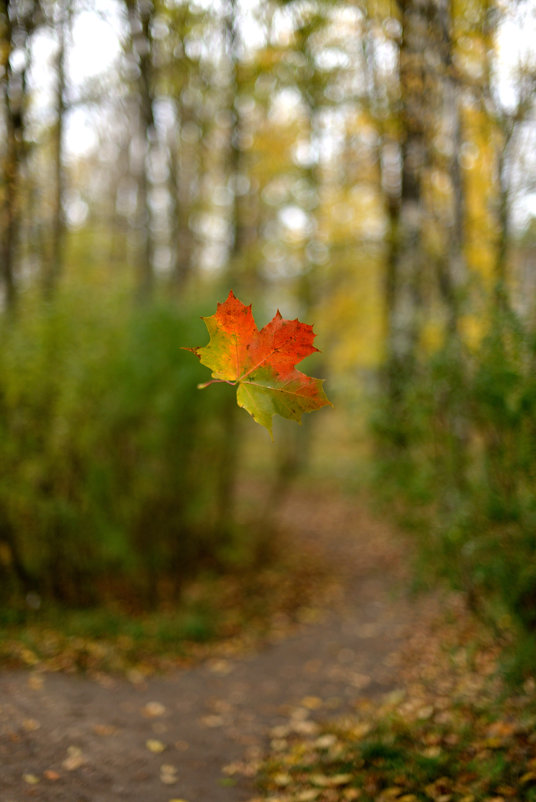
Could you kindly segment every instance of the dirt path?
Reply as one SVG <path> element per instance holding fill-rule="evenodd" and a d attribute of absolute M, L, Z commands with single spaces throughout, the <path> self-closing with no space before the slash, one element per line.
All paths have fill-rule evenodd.
<path fill-rule="evenodd" d="M 58 674 L 13 672 L 0 674 L 0 802 L 18 802 L 29 799 L 45 802 L 114 802 L 119 799 L 134 802 L 245 802 L 256 795 L 252 779 L 234 772 L 231 763 L 247 764 L 266 747 L 270 732 L 283 725 L 306 731 L 315 719 L 325 719 L 353 707 L 359 697 L 377 695 L 397 685 L 395 651 L 414 620 L 416 609 L 400 591 L 402 545 L 388 528 L 373 520 L 348 500 L 297 492 L 281 510 L 281 524 L 305 541 L 312 539 L 336 565 L 341 581 L 339 597 L 319 620 L 303 624 L 287 637 L 263 645 L 256 653 L 237 657 L 219 656 L 193 668 L 134 684 L 125 680 L 105 678 L 98 680 Z"/>

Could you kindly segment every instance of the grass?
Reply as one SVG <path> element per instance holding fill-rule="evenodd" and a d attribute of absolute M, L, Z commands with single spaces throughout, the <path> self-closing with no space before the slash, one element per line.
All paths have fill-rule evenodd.
<path fill-rule="evenodd" d="M 49 604 L 38 605 L 33 597 L 27 609 L 8 607 L 0 610 L 0 666 L 12 668 L 29 667 L 55 671 L 109 672 L 119 674 L 145 675 L 187 663 L 224 649 L 226 653 L 248 650 L 265 637 L 283 635 L 311 610 L 322 604 L 323 595 L 334 581 L 329 569 L 315 553 L 297 549 L 282 541 L 278 543 L 274 533 L 273 556 L 262 566 L 254 565 L 223 575 L 204 574 L 186 585 L 179 601 L 162 604 L 151 612 L 135 612 L 126 605 L 101 606 L 82 609 L 70 609 Z"/>

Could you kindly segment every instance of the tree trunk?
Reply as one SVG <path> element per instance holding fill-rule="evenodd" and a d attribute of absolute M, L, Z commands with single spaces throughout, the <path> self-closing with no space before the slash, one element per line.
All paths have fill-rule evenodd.
<path fill-rule="evenodd" d="M 66 35 L 69 25 L 70 8 L 69 2 L 58 2 L 56 26 L 58 41 L 58 47 L 56 59 L 56 122 L 53 134 L 54 160 L 54 191 L 51 253 L 45 276 L 45 293 L 48 297 L 52 295 L 63 272 L 65 236 L 64 198 L 65 194 L 64 143 L 64 129 L 66 106 L 65 96 L 66 92 L 65 60 L 66 54 Z"/>
<path fill-rule="evenodd" d="M 177 290 L 184 287 L 191 275 L 193 267 L 194 238 L 190 225 L 190 217 L 192 209 L 192 186 L 196 177 L 195 172 L 197 168 L 195 155 L 191 152 L 194 146 L 189 143 L 182 143 L 178 149 L 174 138 L 168 144 L 169 189 L 171 218 L 170 223 L 170 245 L 172 252 L 171 277 L 172 286 Z M 180 128 L 188 121 L 187 111 L 178 100 L 177 107 L 178 124 Z"/>
<path fill-rule="evenodd" d="M 439 285 L 447 316 L 447 335 L 452 338 L 459 338 L 459 320 L 468 283 L 467 266 L 465 258 L 466 196 L 463 174 L 460 159 L 463 142 L 463 136 L 461 112 L 461 87 L 456 75 L 453 60 L 453 17 L 452 0 L 438 0 L 438 32 L 439 74 L 437 83 L 443 121 L 443 138 L 448 150 L 445 167 L 451 186 L 450 209 L 446 226 L 445 258 L 439 261 Z"/>
<path fill-rule="evenodd" d="M 16 246 L 20 220 L 19 213 L 19 186 L 21 154 L 23 139 L 23 82 L 21 74 L 14 71 L 10 58 L 15 47 L 13 39 L 14 29 L 12 21 L 13 5 L 10 0 L 0 0 L 1 50 L 0 54 L 2 73 L 2 95 L 6 134 L 5 149 L 2 168 L 2 183 L 4 188 L 0 213 L 0 257 L 5 305 L 12 310 L 16 304 L 17 291 L 15 278 L 16 264 Z"/>
<path fill-rule="evenodd" d="M 236 101 L 239 93 L 239 40 L 236 11 L 236 0 L 228 0 L 224 24 L 225 41 L 229 68 L 229 79 L 227 109 L 230 119 L 227 146 L 228 181 L 233 194 L 230 219 L 230 243 L 226 276 L 230 288 L 235 289 L 240 281 L 242 255 L 244 242 L 244 227 L 242 217 L 243 205 L 239 190 L 239 183 L 243 162 L 241 143 L 242 123 L 239 108 Z M 234 517 L 236 477 L 238 466 L 237 429 L 237 418 L 238 412 L 234 398 L 230 395 L 223 412 L 226 420 L 220 457 L 220 463 L 218 497 L 218 516 L 220 524 L 231 525 Z"/>
<path fill-rule="evenodd" d="M 124 0 L 128 16 L 130 38 L 129 53 L 137 68 L 135 104 L 136 132 L 133 142 L 133 170 L 137 184 L 137 206 L 135 227 L 136 231 L 137 290 L 140 300 L 148 300 L 152 295 L 154 287 L 154 254 L 153 217 L 150 202 L 150 187 L 149 164 L 151 149 L 155 136 L 155 127 L 153 113 L 153 71 L 151 25 L 154 9 L 152 0 Z"/>
<path fill-rule="evenodd" d="M 391 229 L 388 244 L 386 291 L 387 340 L 386 345 L 386 371 L 387 393 L 392 402 L 397 402 L 415 370 L 416 352 L 421 328 L 423 311 L 423 278 L 425 266 L 425 256 L 423 242 L 423 206 L 422 179 L 427 156 L 426 74 L 423 53 L 428 46 L 430 7 L 424 0 L 398 0 L 401 17 L 402 32 L 399 56 L 401 143 L 400 141 L 401 175 L 400 205 L 390 216 Z"/>

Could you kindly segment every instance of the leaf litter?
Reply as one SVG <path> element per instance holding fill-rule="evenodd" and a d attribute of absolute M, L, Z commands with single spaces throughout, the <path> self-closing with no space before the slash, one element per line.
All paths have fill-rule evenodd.
<path fill-rule="evenodd" d="M 356 689 L 352 715 L 332 720 L 341 699 L 312 692 L 307 680 L 324 670 L 342 683 L 358 674 L 353 649 L 340 649 L 327 667 L 311 655 L 300 667 L 303 693 L 278 711 L 286 717 L 270 731 L 270 754 L 264 759 L 258 743 L 244 744 L 243 758 L 226 764 L 221 775 L 233 782 L 257 777 L 261 788 L 255 798 L 281 802 L 343 802 L 351 800 L 390 802 L 503 802 L 536 799 L 536 746 L 535 683 L 529 680 L 518 695 L 509 694 L 497 671 L 500 644 L 474 621 L 455 596 L 448 605 L 448 617 L 438 615 L 437 608 L 421 618 L 402 651 L 389 654 L 386 662 L 400 679 L 400 688 L 379 701 L 366 697 L 367 689 Z M 186 753 L 186 765 L 199 754 L 178 733 L 162 739 L 155 727 L 168 724 L 172 703 L 171 697 L 160 697 L 152 691 L 131 708 L 145 728 L 140 743 L 149 761 L 137 769 L 132 781 L 146 781 L 149 776 L 162 786 L 178 784 L 186 800 L 196 802 L 179 765 L 179 753 Z M 91 772 L 98 770 L 94 757 L 74 743 L 63 760 L 70 760 L 61 781 L 78 782 L 84 771 L 81 761 L 88 755 Z M 205 669 L 219 682 L 233 681 L 234 650 L 213 654 Z M 119 745 L 126 732 L 120 719 L 93 721 L 91 731 L 100 741 L 112 734 Z M 27 765 L 24 774 L 42 785 L 54 782 L 62 757 L 40 767 Z M 365 577 L 377 562 L 381 532 L 370 540 L 371 556 L 360 545 L 357 560 Z M 204 715 L 226 718 L 228 700 L 222 694 L 208 701 Z M 37 740 L 49 721 L 44 710 L 39 712 L 40 727 L 22 727 L 30 709 L 26 706 L 19 731 Z M 321 508 L 316 507 L 314 519 L 303 517 L 313 537 L 327 526 Z M 31 676 L 24 682 L 32 694 L 40 693 L 46 676 L 42 672 Z M 161 763 L 163 755 L 144 746 L 147 739 L 169 744 L 169 758 Z M 361 634 L 368 647 L 381 630 L 364 621 Z M 99 684 L 109 688 L 110 681 L 96 672 Z M 146 679 L 132 688 L 136 694 L 147 685 Z M 221 729 L 207 727 L 207 732 L 219 738 Z M 385 569 L 391 563 L 387 543 Z M 109 752 L 107 741 L 100 754 Z M 343 518 L 335 525 L 344 529 Z"/>
<path fill-rule="evenodd" d="M 299 733 L 290 725 L 272 730 L 271 751 L 258 766 L 257 778 L 262 795 L 249 802 L 306 802 L 341 802 L 356 799 L 366 802 L 510 802 L 536 800 L 536 682 L 530 677 L 519 691 L 507 686 L 501 672 L 501 641 L 467 610 L 461 597 L 452 595 L 419 623 L 412 637 L 397 656 L 402 688 L 386 695 L 378 704 L 364 698 L 355 702 L 355 714 L 326 722 L 314 733 Z"/>

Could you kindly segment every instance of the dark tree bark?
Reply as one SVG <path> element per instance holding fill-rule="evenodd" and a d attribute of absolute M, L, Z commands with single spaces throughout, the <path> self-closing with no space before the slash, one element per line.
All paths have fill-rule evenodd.
<path fill-rule="evenodd" d="M 174 140 L 168 143 L 168 166 L 169 174 L 168 181 L 170 201 L 170 245 L 172 253 L 171 274 L 171 280 L 173 288 L 180 290 L 186 285 L 193 271 L 194 237 L 190 225 L 190 218 L 192 211 L 194 196 L 193 188 L 197 181 L 197 165 L 198 155 L 194 150 L 195 146 L 189 143 L 181 142 L 179 148 Z M 190 121 L 188 110 L 179 98 L 176 103 L 179 130 Z"/>
<path fill-rule="evenodd" d="M 20 9 L 13 0 L 0 0 L 0 76 L 5 132 L 5 141 L 1 176 L 2 188 L 0 211 L 0 265 L 5 303 L 8 308 L 14 309 L 17 296 L 16 271 L 16 254 L 20 224 L 20 188 L 21 168 L 24 157 L 26 74 L 27 65 L 25 61 L 21 66 L 12 60 L 16 50 L 22 51 L 21 44 L 25 43 L 29 35 L 31 26 L 29 12 L 33 12 L 33 8 Z M 25 11 L 24 17 L 18 12 Z"/>
<path fill-rule="evenodd" d="M 243 156 L 241 140 L 242 130 L 242 121 L 238 101 L 240 86 L 240 49 L 236 0 L 228 0 L 224 22 L 225 47 L 229 73 L 227 111 L 230 121 L 228 133 L 226 160 L 228 180 L 232 193 L 232 200 L 229 225 L 230 243 L 226 276 L 230 288 L 237 288 L 240 283 L 244 242 L 243 201 L 239 189 L 239 185 L 243 164 Z M 224 413 L 226 420 L 220 457 L 220 478 L 218 492 L 218 518 L 221 523 L 232 525 L 234 515 L 236 478 L 238 466 L 237 429 L 237 418 L 238 412 L 234 398 L 230 395 Z"/>
<path fill-rule="evenodd" d="M 425 61 L 423 55 L 429 45 L 430 21 L 433 5 L 427 0 L 398 0 L 402 30 L 399 54 L 400 118 L 401 133 L 400 142 L 401 178 L 400 203 L 389 205 L 390 233 L 388 243 L 386 286 L 386 378 L 388 395 L 395 404 L 398 400 L 404 385 L 409 381 L 414 370 L 423 313 L 423 280 L 426 263 L 423 241 L 424 216 L 422 183 L 424 169 L 427 161 L 428 85 Z"/>
<path fill-rule="evenodd" d="M 66 181 L 64 161 L 64 141 L 65 115 L 67 110 L 66 97 L 66 73 L 65 69 L 66 53 L 66 39 L 70 24 L 70 0 L 61 0 L 56 7 L 57 17 L 55 21 L 55 27 L 58 39 L 56 61 L 56 120 L 53 133 L 54 171 L 54 188 L 52 230 L 52 238 L 50 260 L 45 272 L 45 294 L 51 297 L 63 272 L 64 260 L 65 233 L 66 229 L 64 207 Z"/>
<path fill-rule="evenodd" d="M 145 300 L 151 297 L 154 289 L 154 251 L 153 218 L 150 202 L 150 190 L 149 159 L 156 132 L 153 110 L 154 91 L 153 45 L 151 27 L 154 10 L 152 0 L 124 0 L 127 12 L 129 27 L 129 55 L 137 69 L 137 76 L 134 81 L 134 112 L 137 128 L 133 143 L 133 170 L 137 184 L 137 209 L 136 216 L 138 293 L 141 300 Z"/>
<path fill-rule="evenodd" d="M 453 59 L 454 42 L 453 37 L 453 17 L 452 0 L 438 0 L 437 17 L 437 51 L 439 58 L 437 83 L 439 102 L 438 117 L 442 118 L 443 142 L 447 149 L 445 160 L 445 170 L 448 176 L 451 188 L 450 203 L 446 225 L 445 257 L 439 260 L 439 285 L 447 316 L 448 336 L 452 338 L 459 338 L 459 320 L 467 290 L 468 278 L 465 254 L 466 230 L 466 195 L 464 178 L 460 158 L 462 152 L 463 136 L 461 105 L 463 94 L 463 87 L 456 70 Z"/>

